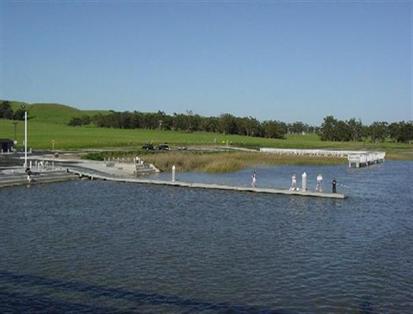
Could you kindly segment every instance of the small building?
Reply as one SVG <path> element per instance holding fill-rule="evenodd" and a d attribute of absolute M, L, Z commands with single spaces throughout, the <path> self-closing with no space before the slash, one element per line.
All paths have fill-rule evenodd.
<path fill-rule="evenodd" d="M 9 152 L 13 150 L 14 145 L 14 141 L 10 139 L 0 139 L 0 152 Z"/>

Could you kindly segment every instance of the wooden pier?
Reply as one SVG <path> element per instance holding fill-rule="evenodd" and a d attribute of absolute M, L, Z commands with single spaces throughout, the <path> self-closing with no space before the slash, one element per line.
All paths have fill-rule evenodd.
<path fill-rule="evenodd" d="M 347 197 L 343 194 L 337 193 L 315 192 L 311 191 L 293 191 L 281 189 L 269 188 L 259 188 L 223 185 L 203 183 L 194 183 L 178 181 L 172 181 L 158 180 L 134 178 L 127 178 L 111 177 L 77 171 L 78 170 L 69 170 L 70 172 L 76 174 L 80 177 L 87 177 L 92 180 L 97 179 L 102 180 L 131 183 L 147 184 L 169 186 L 190 188 L 222 190 L 232 191 L 247 192 L 271 194 L 277 194 L 297 196 L 302 196 L 324 198 L 343 199 Z"/>
<path fill-rule="evenodd" d="M 363 151 L 341 150 L 315 149 L 292 149 L 270 148 L 260 148 L 260 152 L 267 153 L 277 154 L 282 155 L 301 156 L 320 157 L 326 157 L 347 158 L 349 163 L 349 167 L 354 167 L 358 168 L 384 162 L 385 158 L 385 152 L 373 151 Z"/>
<path fill-rule="evenodd" d="M 350 169 L 353 166 L 357 168 L 369 166 L 375 164 L 382 163 L 384 162 L 385 154 L 384 152 L 363 152 L 356 154 L 356 153 L 348 155 L 348 160 Z"/>

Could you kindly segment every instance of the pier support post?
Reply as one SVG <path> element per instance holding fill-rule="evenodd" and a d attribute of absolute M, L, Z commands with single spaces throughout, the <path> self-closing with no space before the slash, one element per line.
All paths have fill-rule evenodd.
<path fill-rule="evenodd" d="M 176 168 L 174 164 L 172 167 L 172 182 L 175 182 L 175 174 Z"/>
<path fill-rule="evenodd" d="M 307 189 L 307 175 L 305 171 L 302 175 L 302 191 L 304 191 L 304 193 Z"/>

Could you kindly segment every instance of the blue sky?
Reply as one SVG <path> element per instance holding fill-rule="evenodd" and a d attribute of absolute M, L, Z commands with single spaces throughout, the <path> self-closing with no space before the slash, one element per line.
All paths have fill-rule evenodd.
<path fill-rule="evenodd" d="M 41 2 L 0 0 L 0 98 L 21 100 L 31 102 L 58 102 L 86 109 L 101 109 L 178 112 L 192 111 L 202 115 L 217 115 L 228 112 L 241 116 L 254 116 L 260 120 L 275 119 L 289 122 L 298 120 L 315 124 L 320 123 L 325 115 L 331 114 L 341 119 L 358 118 L 367 123 L 378 120 L 394 121 L 412 119 L 412 3 L 408 1 L 388 1 L 349 2 L 333 1 L 255 1 L 229 2 L 211 1 L 148 2 L 132 1 L 49 1 Z"/>

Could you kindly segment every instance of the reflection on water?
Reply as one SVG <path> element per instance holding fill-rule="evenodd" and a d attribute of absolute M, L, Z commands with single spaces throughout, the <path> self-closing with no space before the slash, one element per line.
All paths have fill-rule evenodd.
<path fill-rule="evenodd" d="M 345 200 L 333 200 L 208 190 L 201 190 L 96 181 L 83 181 L 5 189 L 0 190 L 1 215 L 0 232 L 0 312 L 91 312 L 110 313 L 123 312 L 156 313 L 160 312 L 249 313 L 355 312 L 360 313 L 378 313 L 387 312 L 408 313 L 412 312 L 413 278 L 413 233 L 412 190 L 408 183 L 413 171 L 413 162 L 387 162 L 383 165 L 360 169 L 348 169 L 344 166 L 313 167 L 289 166 L 256 169 L 259 186 L 289 187 L 291 174 L 306 171 L 315 188 L 315 176 L 322 172 L 326 189 L 334 176 L 340 184 L 339 189 L 350 197 Z M 211 175 L 180 173 L 176 178 L 186 181 L 249 185 L 252 169 L 230 174 Z"/>

